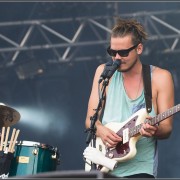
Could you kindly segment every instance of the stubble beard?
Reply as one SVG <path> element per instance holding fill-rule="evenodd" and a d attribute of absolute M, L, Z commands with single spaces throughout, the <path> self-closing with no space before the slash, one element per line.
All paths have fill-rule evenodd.
<path fill-rule="evenodd" d="M 120 69 L 119 67 L 118 71 L 121 72 L 127 72 L 131 70 L 135 65 L 137 62 L 137 57 L 136 59 L 131 66 L 126 69 Z"/>

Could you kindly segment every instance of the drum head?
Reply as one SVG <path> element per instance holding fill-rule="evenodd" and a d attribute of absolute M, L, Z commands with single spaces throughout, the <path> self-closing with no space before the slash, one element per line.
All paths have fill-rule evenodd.
<path fill-rule="evenodd" d="M 16 145 L 20 145 L 29 146 L 39 146 L 41 144 L 39 142 L 27 141 L 17 141 Z"/>
<path fill-rule="evenodd" d="M 47 144 L 39 143 L 40 142 L 28 141 L 18 141 L 17 140 L 16 145 L 22 146 L 26 146 L 33 147 L 31 146 L 35 147 L 39 147 L 40 148 L 54 150 L 55 148 L 54 147 Z"/>

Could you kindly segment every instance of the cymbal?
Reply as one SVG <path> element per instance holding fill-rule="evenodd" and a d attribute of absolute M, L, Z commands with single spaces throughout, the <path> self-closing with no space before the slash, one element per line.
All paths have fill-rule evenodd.
<path fill-rule="evenodd" d="M 20 113 L 18 112 L 14 109 L 8 106 L 4 105 L 1 105 L 0 103 L 0 127 L 4 127 L 2 126 L 6 127 L 11 126 L 17 123 L 20 119 Z"/>

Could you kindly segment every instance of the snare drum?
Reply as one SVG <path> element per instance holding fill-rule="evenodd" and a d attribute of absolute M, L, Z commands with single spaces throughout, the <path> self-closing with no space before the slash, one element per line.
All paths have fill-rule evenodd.
<path fill-rule="evenodd" d="M 30 141 L 20 141 L 16 143 L 14 157 L 12 161 L 11 160 L 11 165 L 10 169 L 9 176 L 16 176 L 25 175 L 36 174 L 40 172 L 42 172 L 55 171 L 57 166 L 59 163 L 59 153 L 56 148 L 53 147 L 48 145 Z"/>

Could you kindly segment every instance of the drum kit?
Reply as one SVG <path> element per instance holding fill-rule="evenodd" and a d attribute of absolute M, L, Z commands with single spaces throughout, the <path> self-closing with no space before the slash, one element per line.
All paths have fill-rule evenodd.
<path fill-rule="evenodd" d="M 20 113 L 14 109 L 10 107 L 3 104 L 0 104 L 0 125 L 2 128 L 0 139 L 1 139 L 0 148 L 0 178 L 5 178 L 11 176 L 23 176 L 40 173 L 40 172 L 44 172 L 55 171 L 57 167 L 60 163 L 59 158 L 59 153 L 58 149 L 52 146 L 45 144 L 37 142 L 29 141 L 17 141 L 20 130 L 13 129 L 10 141 L 8 141 L 8 139 L 10 132 L 10 126 L 11 126 L 17 123 L 20 119 Z"/>

